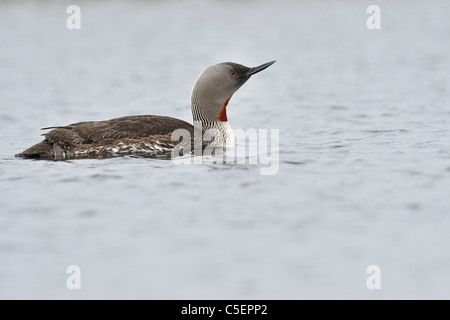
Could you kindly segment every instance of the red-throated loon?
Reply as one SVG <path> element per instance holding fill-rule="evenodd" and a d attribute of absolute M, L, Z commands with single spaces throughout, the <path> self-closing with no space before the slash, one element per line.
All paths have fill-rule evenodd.
<path fill-rule="evenodd" d="M 129 116 L 103 121 L 97 121 L 81 122 L 61 127 L 51 127 L 42 129 L 53 129 L 45 135 L 45 140 L 16 155 L 18 157 L 31 158 L 64 159 L 78 157 L 128 155 L 136 154 L 143 155 L 154 155 L 170 153 L 179 141 L 172 141 L 172 133 L 178 129 L 183 129 L 191 135 L 193 144 L 194 130 L 200 127 L 202 133 L 209 129 L 213 129 L 215 133 L 214 139 L 215 143 L 225 147 L 234 146 L 233 132 L 228 122 L 226 111 L 227 104 L 234 93 L 253 75 L 272 65 L 276 61 L 272 61 L 255 67 L 248 67 L 238 64 L 229 62 L 221 63 L 211 66 L 204 70 L 197 79 L 191 92 L 191 108 L 194 122 L 194 126 L 182 120 L 169 117 L 152 115 Z"/>

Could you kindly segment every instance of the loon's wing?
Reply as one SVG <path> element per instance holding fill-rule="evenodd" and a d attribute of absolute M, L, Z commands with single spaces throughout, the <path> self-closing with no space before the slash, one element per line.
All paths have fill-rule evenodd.
<path fill-rule="evenodd" d="M 46 138 L 55 141 L 59 141 L 63 137 L 58 137 L 62 130 L 66 130 L 75 135 L 76 143 L 81 139 L 85 143 L 93 142 L 98 143 L 104 142 L 110 140 L 122 139 L 126 138 L 131 139 L 139 139 L 155 135 L 164 135 L 172 132 L 177 129 L 183 129 L 192 130 L 192 125 L 184 121 L 170 117 L 160 116 L 147 116 L 129 116 L 103 121 L 82 122 L 69 125 L 65 127 L 58 127 L 46 134 Z"/>

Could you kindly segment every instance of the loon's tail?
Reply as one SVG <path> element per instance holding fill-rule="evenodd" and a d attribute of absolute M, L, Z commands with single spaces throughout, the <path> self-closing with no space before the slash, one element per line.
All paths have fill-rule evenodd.
<path fill-rule="evenodd" d="M 44 140 L 44 141 L 41 142 L 31 147 L 20 153 L 15 155 L 16 157 L 27 158 L 53 158 L 54 156 L 53 144 L 48 142 Z"/>

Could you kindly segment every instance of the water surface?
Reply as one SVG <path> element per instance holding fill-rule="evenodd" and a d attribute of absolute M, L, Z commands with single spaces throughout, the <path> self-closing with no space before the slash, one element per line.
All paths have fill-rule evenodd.
<path fill-rule="evenodd" d="M 450 214 L 450 126 L 450 46 L 449 1 L 381 1 L 382 30 L 366 29 L 368 1 L 261 1 L 167 1 L 97 2 L 78 1 L 82 11 L 82 30 L 67 30 L 65 23 L 68 1 L 0 2 L 0 298 L 238 298 L 294 299 L 307 298 L 450 298 Z M 199 73 L 207 66 L 226 60 L 254 66 L 277 58 L 277 63 L 254 77 L 233 96 L 227 109 L 232 128 L 280 129 L 280 166 L 277 175 L 260 175 L 261 165 L 224 164 L 210 159 L 199 165 L 179 165 L 170 161 L 132 157 L 59 161 L 16 160 L 13 155 L 41 140 L 39 128 L 90 120 L 103 120 L 126 115 L 156 114 L 173 116 L 191 122 L 189 91 Z M 82 274 L 82 290 L 66 289 L 66 267 L 79 264 Z M 382 274 L 382 290 L 366 289 L 366 267 L 378 264 Z"/>

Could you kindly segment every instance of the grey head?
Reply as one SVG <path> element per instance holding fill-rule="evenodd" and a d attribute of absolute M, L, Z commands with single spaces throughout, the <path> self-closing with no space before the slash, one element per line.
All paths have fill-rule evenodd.
<path fill-rule="evenodd" d="M 227 122 L 226 111 L 226 107 L 231 97 L 251 76 L 265 69 L 276 62 L 272 61 L 255 67 L 249 67 L 231 62 L 220 63 L 209 67 L 202 72 L 197 79 L 194 85 L 191 96 L 191 105 L 194 121 L 214 122 L 216 121 Z"/>

